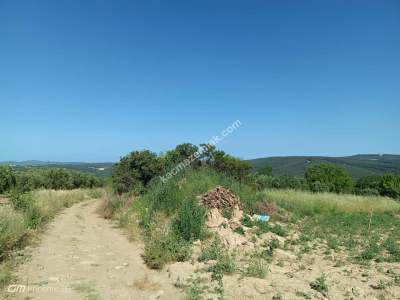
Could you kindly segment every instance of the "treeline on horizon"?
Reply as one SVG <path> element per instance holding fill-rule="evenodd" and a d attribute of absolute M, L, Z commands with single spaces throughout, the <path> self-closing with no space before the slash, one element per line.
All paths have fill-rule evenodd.
<path fill-rule="evenodd" d="M 67 190 L 82 188 L 90 188 L 99 187 L 104 184 L 103 180 L 93 175 L 85 173 L 59 168 L 34 168 L 22 171 L 17 171 L 13 168 L 9 166 L 0 166 L 0 194 L 12 191 L 26 192 L 38 189 Z"/>
<path fill-rule="evenodd" d="M 112 173 L 112 184 L 114 191 L 118 194 L 128 193 L 140 194 L 144 192 L 151 181 L 157 179 L 168 180 L 175 172 L 180 172 L 184 168 L 189 167 L 195 170 L 201 168 L 209 168 L 226 175 L 257 190 L 270 189 L 283 189 L 306 190 L 313 192 L 331 192 L 341 194 L 345 193 L 363 195 L 386 196 L 394 198 L 400 198 L 400 175 L 390 174 L 366 176 L 354 181 L 345 169 L 329 163 L 324 163 L 313 165 L 306 169 L 304 177 L 300 177 L 285 175 L 273 176 L 271 166 L 266 166 L 254 172 L 253 167 L 247 162 L 230 155 L 212 145 L 202 144 L 198 146 L 188 143 L 184 143 L 163 154 L 159 155 L 148 150 L 134 151 L 121 158 L 119 162 L 114 165 Z M 104 185 L 104 180 L 94 175 L 62 168 L 35 168 L 20 170 L 7 166 L 0 166 L 0 194 L 13 190 L 25 192 L 37 189 L 68 189 L 98 187 Z"/>
<path fill-rule="evenodd" d="M 317 193 L 322 192 L 329 192 L 341 194 L 378 195 L 400 199 L 400 175 L 390 173 L 382 175 L 365 176 L 355 182 L 345 169 L 329 163 L 323 163 L 307 168 L 303 177 L 298 177 L 285 175 L 273 176 L 271 166 L 266 166 L 254 172 L 251 165 L 247 162 L 229 155 L 212 145 L 204 144 L 198 146 L 188 143 L 178 145 L 175 149 L 159 155 L 148 150 L 134 151 L 123 157 L 113 168 L 112 179 L 113 188 L 117 194 L 130 193 L 139 194 L 143 193 L 152 180 L 166 181 L 177 172 L 187 167 L 194 169 L 209 168 L 233 178 L 239 182 L 253 187 L 257 190 L 272 188 L 277 189 L 285 189 L 306 190 Z"/>

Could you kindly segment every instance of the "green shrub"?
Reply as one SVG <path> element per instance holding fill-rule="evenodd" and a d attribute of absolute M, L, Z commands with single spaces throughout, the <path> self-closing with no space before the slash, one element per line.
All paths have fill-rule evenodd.
<path fill-rule="evenodd" d="M 392 174 L 388 173 L 381 176 L 376 175 L 363 177 L 358 180 L 355 187 L 355 191 L 357 194 L 368 195 L 378 195 L 390 197 L 395 198 L 400 198 L 400 175 Z"/>
<path fill-rule="evenodd" d="M 250 228 L 254 226 L 253 221 L 251 219 L 248 215 L 244 215 L 241 219 L 240 221 L 242 225 Z"/>
<path fill-rule="evenodd" d="M 7 166 L 0 166 L 0 193 L 4 193 L 10 190 L 14 187 L 16 183 L 16 179 L 15 174 L 12 168 Z"/>
<path fill-rule="evenodd" d="M 236 233 L 240 234 L 241 235 L 245 235 L 245 231 L 244 231 L 243 227 L 240 226 L 238 227 L 233 231 Z"/>
<path fill-rule="evenodd" d="M 269 226 L 270 231 L 275 234 L 280 236 L 285 237 L 289 234 L 288 233 L 287 229 L 278 224 L 271 226 Z"/>
<path fill-rule="evenodd" d="M 269 222 L 257 221 L 253 221 L 253 226 L 257 226 L 257 228 L 255 232 L 258 235 L 262 235 L 264 233 L 269 232 L 271 228 L 268 223 Z"/>
<path fill-rule="evenodd" d="M 13 190 L 10 194 L 9 200 L 14 209 L 18 210 L 23 211 L 27 210 L 30 206 L 32 201 L 28 194 L 22 193 L 16 190 Z"/>
<path fill-rule="evenodd" d="M 37 229 L 41 224 L 43 220 L 42 219 L 41 211 L 40 210 L 37 206 L 33 205 L 30 205 L 25 212 L 24 215 L 26 226 L 31 229 Z"/>
<path fill-rule="evenodd" d="M 383 175 L 379 184 L 379 189 L 382 196 L 386 196 L 394 198 L 400 198 L 400 175 L 390 174 L 387 174 Z"/>
<path fill-rule="evenodd" d="M 272 176 L 273 169 L 270 165 L 266 165 L 257 170 L 257 174 L 263 175 Z"/>
<path fill-rule="evenodd" d="M 340 167 L 336 166 L 332 164 L 323 163 L 318 165 L 314 165 L 308 168 L 305 173 L 305 178 L 310 190 L 314 192 L 327 192 L 344 193 L 348 193 L 352 191 L 353 187 L 353 183 L 351 177 L 346 170 Z"/>
<path fill-rule="evenodd" d="M 144 151 L 134 151 L 125 156 L 114 166 L 113 170 L 112 179 L 114 190 L 119 194 L 125 193 L 134 190 L 142 192 L 144 187 L 156 176 L 161 174 L 164 168 L 163 161 L 154 153 L 146 150 Z"/>
<path fill-rule="evenodd" d="M 214 158 L 213 162 L 212 167 L 219 172 L 226 174 L 236 179 L 237 180 L 241 181 L 245 180 L 250 173 L 251 169 L 251 165 L 247 162 L 231 156 L 227 154 L 222 151 L 215 151 Z"/>
<path fill-rule="evenodd" d="M 41 211 L 35 202 L 30 194 L 18 192 L 19 191 L 13 191 L 10 195 L 10 201 L 14 209 L 23 212 L 24 217 L 26 226 L 31 229 L 36 229 L 41 224 L 42 220 L 42 215 Z"/>
<path fill-rule="evenodd" d="M 191 254 L 190 244 L 178 237 L 171 232 L 170 233 L 164 234 L 159 233 L 151 236 L 145 240 L 145 247 L 143 257 L 145 262 L 150 268 L 155 269 L 162 269 L 165 264 L 169 262 L 178 261 L 184 261 L 190 258 Z"/>
<path fill-rule="evenodd" d="M 94 199 L 98 199 L 102 197 L 104 195 L 104 191 L 105 190 L 97 188 L 99 189 L 92 189 L 88 190 L 87 195 L 88 193 L 88 196 Z"/>
<path fill-rule="evenodd" d="M 228 254 L 220 254 L 217 261 L 214 265 L 212 265 L 208 268 L 208 272 L 211 272 L 215 274 L 231 274 L 235 272 L 236 268 L 235 262 L 235 258 L 232 255 Z"/>
<path fill-rule="evenodd" d="M 355 193 L 361 195 L 379 195 L 379 184 L 381 180 L 381 176 L 375 175 L 371 175 L 373 176 L 365 176 L 358 179 L 355 185 Z"/>
<path fill-rule="evenodd" d="M 359 261 L 364 262 L 362 261 L 367 261 L 371 260 L 375 258 L 379 255 L 380 251 L 380 249 L 379 245 L 375 242 L 371 242 L 365 250 L 361 252 L 359 256 L 357 257 Z"/>
<path fill-rule="evenodd" d="M 178 211 L 176 216 L 173 221 L 172 227 L 176 235 L 181 237 L 187 241 L 191 241 L 203 238 L 204 237 L 205 209 L 204 207 L 198 204 L 195 198 L 190 198 L 184 202 Z"/>
<path fill-rule="evenodd" d="M 280 247 L 280 243 L 279 240 L 276 239 L 272 239 L 270 242 L 263 246 L 267 247 L 266 248 L 266 250 L 262 253 L 265 258 L 269 260 L 270 259 L 272 258 L 275 248 L 276 249 Z"/>
<path fill-rule="evenodd" d="M 163 158 L 165 161 L 165 165 L 167 170 L 168 170 L 175 167 L 180 163 L 184 162 L 186 160 L 190 160 L 191 164 L 189 165 L 194 168 L 200 167 L 201 163 L 200 158 L 195 156 L 195 153 L 199 151 L 199 149 L 197 146 L 190 143 L 184 143 L 176 146 L 175 149 L 169 151 L 165 154 Z"/>
<path fill-rule="evenodd" d="M 313 289 L 322 293 L 324 293 L 328 292 L 328 287 L 326 282 L 326 278 L 325 274 L 322 274 L 322 275 L 315 280 L 315 281 L 310 283 L 310 287 Z"/>
<path fill-rule="evenodd" d="M 392 236 L 389 236 L 383 244 L 384 249 L 385 248 L 389 255 L 388 261 L 391 262 L 400 262 L 400 246 L 398 243 L 396 238 Z"/>
<path fill-rule="evenodd" d="M 304 190 L 308 189 L 307 183 L 304 178 L 286 175 L 276 176 L 260 174 L 256 173 L 248 177 L 248 184 L 256 187 L 259 191 L 272 188 L 275 189 L 289 189 Z"/>
<path fill-rule="evenodd" d="M 216 260 L 221 256 L 222 248 L 221 243 L 219 239 L 215 238 L 211 244 L 206 247 L 203 248 L 198 258 L 198 261 L 201 262 L 212 260 Z"/>

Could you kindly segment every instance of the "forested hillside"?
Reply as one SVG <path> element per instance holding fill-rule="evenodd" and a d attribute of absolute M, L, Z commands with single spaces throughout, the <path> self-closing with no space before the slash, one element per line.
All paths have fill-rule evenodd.
<path fill-rule="evenodd" d="M 381 175 L 385 173 L 393 173 L 400 174 L 400 155 L 392 155 L 386 154 L 382 155 L 374 154 L 364 154 L 345 157 L 304 156 L 272 157 L 249 160 L 248 161 L 256 170 L 267 165 L 271 166 L 274 175 L 280 175 L 303 176 L 306 168 L 311 165 L 323 163 L 323 162 L 337 165 L 343 167 L 350 173 L 353 178 L 357 179 L 364 176 L 373 175 Z"/>

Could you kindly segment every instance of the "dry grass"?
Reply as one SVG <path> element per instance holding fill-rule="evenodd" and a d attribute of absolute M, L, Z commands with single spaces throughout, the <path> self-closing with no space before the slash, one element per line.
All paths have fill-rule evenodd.
<path fill-rule="evenodd" d="M 267 200 L 272 201 L 284 208 L 290 211 L 299 213 L 305 215 L 312 215 L 324 213 L 392 213 L 396 214 L 400 213 L 400 203 L 390 198 L 377 196 L 361 196 L 345 194 L 321 193 L 312 193 L 303 191 L 289 190 L 266 190 L 264 193 Z"/>
<path fill-rule="evenodd" d="M 148 277 L 146 275 L 144 278 L 137 280 L 134 282 L 134 286 L 139 289 L 145 291 L 156 291 L 160 290 L 161 286 L 158 283 L 150 281 Z"/>
<path fill-rule="evenodd" d="M 6 253 L 9 250 L 15 245 L 19 243 L 26 233 L 26 227 L 23 215 L 22 213 L 16 211 L 9 206 L 0 206 L 0 258 L 2 258 Z"/>
<path fill-rule="evenodd" d="M 45 220 L 49 220 L 53 218 L 56 214 L 64 208 L 69 207 L 75 203 L 80 202 L 86 199 L 91 198 L 87 195 L 87 191 L 82 189 L 75 190 L 41 190 L 32 192 L 32 199 L 36 204 L 40 211 L 41 215 Z"/>

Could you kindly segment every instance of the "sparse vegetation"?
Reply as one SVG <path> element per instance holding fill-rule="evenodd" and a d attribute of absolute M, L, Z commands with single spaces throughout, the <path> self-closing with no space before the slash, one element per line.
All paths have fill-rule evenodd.
<path fill-rule="evenodd" d="M 208 245 L 209 246 L 203 247 L 202 251 L 197 259 L 201 262 L 212 260 L 216 260 L 221 256 L 222 248 L 220 240 L 218 238 L 214 238 L 213 242 Z"/>
<path fill-rule="evenodd" d="M 324 293 L 328 292 L 328 286 L 326 282 L 326 278 L 325 274 L 322 274 L 322 275 L 315 280 L 315 281 L 310 283 L 310 287 L 315 290 L 319 292 Z"/>
<path fill-rule="evenodd" d="M 267 274 L 268 270 L 268 265 L 266 261 L 262 258 L 257 256 L 254 256 L 249 259 L 247 267 L 242 274 L 248 277 L 265 278 Z"/>

